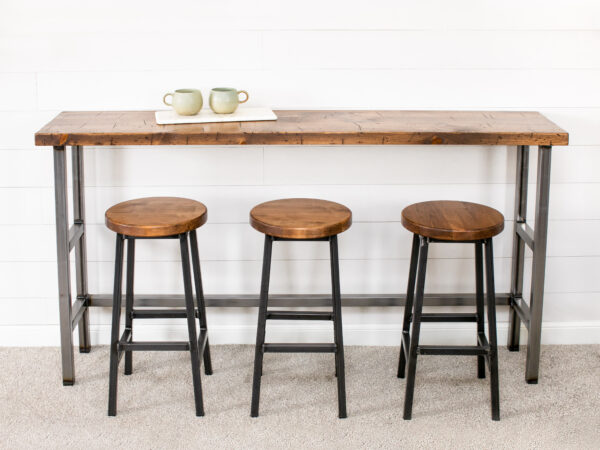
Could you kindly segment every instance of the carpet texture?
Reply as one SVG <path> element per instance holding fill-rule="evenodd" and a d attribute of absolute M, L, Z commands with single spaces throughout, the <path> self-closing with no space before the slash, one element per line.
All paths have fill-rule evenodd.
<path fill-rule="evenodd" d="M 120 367 L 117 417 L 107 418 L 108 347 L 95 347 L 90 354 L 76 354 L 77 383 L 72 388 L 61 385 L 59 349 L 53 348 L 0 348 L 0 445 L 4 448 L 224 448 L 228 449 L 291 448 L 546 448 L 600 448 L 600 346 L 546 346 L 542 348 L 541 377 L 539 385 L 529 385 L 524 382 L 525 350 L 515 354 L 500 348 L 501 422 L 490 420 L 489 379 L 476 379 L 476 357 L 421 356 L 419 360 L 412 421 L 401 420 L 405 381 L 396 378 L 398 347 L 346 347 L 348 419 L 338 420 L 333 354 L 266 354 L 265 359 L 260 418 L 249 418 L 252 376 L 253 346 L 212 346 L 214 375 L 202 377 L 206 417 L 195 418 L 189 353 L 134 353 L 134 374 L 122 376 L 123 362 Z"/>

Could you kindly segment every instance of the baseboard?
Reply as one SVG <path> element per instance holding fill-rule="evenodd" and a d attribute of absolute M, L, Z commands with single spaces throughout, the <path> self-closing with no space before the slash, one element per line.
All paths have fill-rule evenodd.
<path fill-rule="evenodd" d="M 543 324 L 542 343 L 547 345 L 600 344 L 600 321 L 586 321 L 584 322 L 547 322 Z M 1 325 L 0 330 L 0 346 L 60 346 L 59 325 Z M 344 345 L 394 346 L 398 346 L 400 341 L 400 324 L 345 324 L 344 329 Z M 329 322 L 309 325 L 296 323 L 291 325 L 268 324 L 267 333 L 267 340 L 273 342 L 328 342 L 332 340 L 332 328 Z M 450 345 L 471 344 L 474 339 L 474 327 L 470 324 L 439 324 L 427 323 L 422 326 L 421 343 L 425 344 L 444 343 Z M 251 325 L 209 325 L 209 335 L 212 344 L 254 344 L 255 340 L 256 327 Z M 173 324 L 140 324 L 134 328 L 137 340 L 187 340 L 187 329 L 185 325 Z M 109 343 L 110 325 L 92 325 L 90 329 L 92 345 L 105 345 Z M 501 346 L 506 342 L 507 324 L 501 322 L 498 326 L 498 340 Z M 523 328 L 521 332 L 521 344 L 526 345 L 527 330 Z M 72 335 L 77 343 L 77 331 Z"/>

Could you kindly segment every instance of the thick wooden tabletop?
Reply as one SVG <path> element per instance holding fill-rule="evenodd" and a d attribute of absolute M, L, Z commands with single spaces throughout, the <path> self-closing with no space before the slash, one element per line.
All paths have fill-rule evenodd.
<path fill-rule="evenodd" d="M 122 145 L 410 145 L 568 145 L 568 133 L 538 112 L 496 111 L 395 111 L 293 110 L 277 110 L 278 121 L 216 123 L 208 124 L 157 125 L 153 111 L 138 111 L 62 112 L 35 135 L 35 144 L 39 146 L 83 145 L 101 146 Z"/>

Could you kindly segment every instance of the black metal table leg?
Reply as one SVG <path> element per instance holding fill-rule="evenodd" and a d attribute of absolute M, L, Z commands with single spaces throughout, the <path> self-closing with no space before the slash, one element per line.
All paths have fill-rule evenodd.
<path fill-rule="evenodd" d="M 75 226 L 81 227 L 82 231 L 80 236 L 76 241 L 74 246 L 75 252 L 75 271 L 77 299 L 87 300 L 88 294 L 87 260 L 86 229 L 85 221 L 84 170 L 84 154 L 82 146 L 71 146 L 72 162 L 73 219 Z M 77 324 L 79 337 L 79 349 L 80 353 L 89 353 L 91 349 L 91 345 L 89 327 L 89 309 L 86 302 L 85 309 Z"/>
<path fill-rule="evenodd" d="M 489 355 L 491 398 L 492 420 L 496 421 L 500 420 L 499 393 L 498 361 L 496 327 L 495 298 L 494 268 L 493 263 L 493 255 L 492 238 L 485 240 L 486 278 L 486 291 L 488 302 L 487 308 L 488 316 Z"/>
<path fill-rule="evenodd" d="M 397 375 L 398 378 L 405 378 L 406 356 L 405 352 L 409 351 L 405 345 L 405 341 L 410 347 L 410 333 L 409 335 L 412 313 L 413 303 L 419 253 L 419 237 L 417 234 L 413 234 L 413 238 L 410 264 L 406 298 L 406 302 L 404 307 L 403 322 L 398 370 Z"/>
<path fill-rule="evenodd" d="M 346 403 L 345 376 L 342 316 L 339 269 L 339 262 L 337 236 L 335 235 L 330 237 L 330 260 L 331 268 L 332 290 L 334 322 L 334 342 L 336 346 L 335 360 L 338 392 L 338 404 L 339 418 L 347 418 Z"/>
<path fill-rule="evenodd" d="M 180 242 L 182 266 L 187 318 L 191 360 L 196 414 L 198 416 L 204 416 L 204 412 L 200 370 L 200 359 L 199 352 L 196 329 L 195 312 L 195 307 L 192 286 L 190 264 L 190 258 L 187 233 L 180 234 Z"/>
<path fill-rule="evenodd" d="M 114 286 L 112 316 L 110 356 L 109 391 L 108 416 L 116 416 L 117 406 L 117 392 L 119 353 L 118 348 L 120 325 L 122 286 L 123 260 L 123 254 L 124 240 L 123 235 L 117 233 L 116 240 L 116 252 L 115 265 Z"/>
<path fill-rule="evenodd" d="M 420 247 L 417 277 L 417 283 L 413 318 L 412 323 L 412 334 L 410 342 L 410 346 L 408 362 L 408 369 L 404 407 L 404 420 L 410 420 L 412 415 L 412 408 L 414 392 L 416 371 L 417 357 L 423 301 L 428 249 L 428 239 L 420 236 Z"/>
<path fill-rule="evenodd" d="M 125 329 L 129 331 L 129 338 L 131 342 L 133 339 L 133 333 L 132 328 L 133 320 L 132 313 L 133 315 L 134 297 L 134 276 L 135 254 L 135 238 L 129 237 L 127 241 L 127 264 L 126 287 Z M 128 375 L 132 374 L 132 351 L 125 351 L 125 363 L 124 374 Z"/>
<path fill-rule="evenodd" d="M 519 236 L 517 232 L 518 227 L 522 224 L 526 223 L 527 213 L 528 176 L 529 168 L 529 146 L 517 146 L 517 165 L 515 185 L 515 194 L 513 239 L 511 281 L 511 302 L 523 297 L 523 284 L 525 253 L 525 243 Z M 509 320 L 508 339 L 507 346 L 510 351 L 519 351 L 519 346 L 521 321 L 516 311 L 511 307 L 509 310 Z"/>
<path fill-rule="evenodd" d="M 476 345 L 479 345 L 480 340 L 480 336 L 485 334 L 484 321 L 484 283 L 483 260 L 483 249 L 482 244 L 479 242 L 475 244 L 476 279 L 476 303 L 477 325 L 477 334 Z M 477 376 L 481 379 L 485 378 L 485 355 L 477 355 Z"/>
<path fill-rule="evenodd" d="M 537 179 L 535 217 L 535 228 L 533 234 L 534 249 L 533 249 L 530 306 L 530 322 L 528 332 L 526 371 L 525 377 L 528 384 L 534 384 L 538 383 L 541 342 L 542 318 L 544 290 L 547 240 L 551 163 L 552 146 L 538 146 Z"/>
<path fill-rule="evenodd" d="M 68 215 L 66 150 L 64 146 L 53 146 L 54 170 L 55 202 L 56 225 L 57 255 L 60 330 L 62 372 L 63 386 L 73 385 L 75 378 L 72 325 L 71 283 L 69 257 L 69 234 Z"/>
<path fill-rule="evenodd" d="M 262 275 L 260 297 L 260 302 L 258 316 L 258 322 L 256 343 L 252 392 L 251 417 L 258 417 L 259 411 L 260 388 L 261 382 L 263 359 L 263 347 L 265 339 L 267 312 L 268 296 L 270 276 L 271 259 L 273 238 L 269 235 L 265 235 Z"/>
<path fill-rule="evenodd" d="M 208 330 L 207 323 L 205 303 L 202 282 L 198 247 L 196 230 L 192 230 L 190 233 L 190 241 L 195 287 L 200 329 L 207 331 Z M 208 335 L 207 338 L 203 354 L 205 374 L 209 375 L 213 374 L 210 352 Z"/>

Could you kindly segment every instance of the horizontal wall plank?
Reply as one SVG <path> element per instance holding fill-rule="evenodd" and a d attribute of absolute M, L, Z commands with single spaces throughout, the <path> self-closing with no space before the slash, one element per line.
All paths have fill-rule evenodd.
<path fill-rule="evenodd" d="M 514 183 L 515 171 L 515 150 L 504 147 L 441 147 L 437 146 L 375 147 L 364 148 L 358 147 L 305 147 L 264 147 L 264 184 L 433 184 L 464 183 Z"/>
<path fill-rule="evenodd" d="M 400 221 L 402 208 L 413 202 L 445 197 L 486 203 L 502 211 L 507 219 L 512 219 L 513 186 L 493 184 L 486 185 L 485 189 L 474 189 L 472 185 L 420 185 L 372 186 L 319 186 L 315 185 L 295 186 L 167 186 L 87 187 L 86 192 L 86 208 L 88 224 L 104 224 L 104 212 L 114 204 L 129 199 L 150 196 L 179 196 L 197 199 L 207 206 L 211 223 L 247 223 L 249 211 L 257 204 L 275 198 L 303 197 L 324 198 L 346 204 L 353 212 L 354 221 L 370 222 Z M 0 215 L 0 224 L 54 224 L 54 188 L 0 188 L 0 201 L 12 214 Z"/>
<path fill-rule="evenodd" d="M 167 33 L 161 32 L 144 33 L 129 31 L 130 27 L 113 33 L 83 31 L 74 33 L 70 27 L 57 33 L 39 32 L 7 34 L 0 34 L 0 50 L 5 66 L 15 71 L 52 71 L 159 70 L 224 69 L 260 69 L 262 65 L 261 34 L 257 32 L 226 29 L 220 30 L 206 30 L 203 25 L 199 30 L 196 25 L 187 31 L 179 26 Z M 211 45 L 217 41 L 219 45 Z M 116 14 L 110 20 L 115 20 Z"/>
<path fill-rule="evenodd" d="M 124 200 L 146 196 L 180 196 L 198 199 L 207 205 L 211 223 L 247 223 L 249 211 L 258 203 L 276 198 L 305 197 L 324 198 L 346 204 L 353 212 L 353 219 L 358 222 L 400 222 L 402 209 L 411 203 L 435 199 L 457 199 L 483 203 L 495 208 L 504 214 L 506 220 L 513 220 L 514 185 L 492 184 L 482 186 L 463 184 L 459 185 L 345 185 L 325 186 L 321 185 L 285 186 L 217 186 L 191 187 L 187 186 L 91 187 L 86 190 L 87 213 L 89 223 L 104 224 L 104 211 L 114 204 Z M 12 214 L 0 215 L 0 224 L 54 224 L 54 193 L 52 188 L 2 188 L 0 192 L 0 201 Z M 551 186 L 549 215 L 551 220 L 600 220 L 600 204 L 597 200 L 597 183 L 577 183 L 573 184 L 555 184 Z M 534 204 L 534 185 L 530 185 L 529 217 L 533 218 Z"/>
<path fill-rule="evenodd" d="M 263 183 L 263 151 L 261 147 L 247 147 L 239 146 L 226 148 L 180 147 L 171 147 L 167 149 L 155 147 L 129 148 L 91 148 L 85 152 L 86 186 L 140 186 L 173 185 L 254 185 Z"/>
<path fill-rule="evenodd" d="M 409 263 L 407 259 L 397 260 L 340 260 L 342 293 L 389 293 L 405 291 Z M 286 260 L 272 265 L 272 293 L 307 294 L 322 294 L 330 291 L 329 261 L 325 260 Z M 37 262 L 33 263 L 0 263 L 0 281 L 4 287 L 0 294 L 0 298 L 44 297 L 57 290 L 56 267 L 53 262 Z M 204 261 L 202 267 L 205 292 L 213 294 L 237 294 L 259 292 L 261 261 Z M 550 293 L 571 293 L 600 292 L 600 280 L 593 275 L 600 262 L 600 257 L 575 257 L 571 258 L 547 258 L 546 291 Z M 472 292 L 474 284 L 473 259 L 432 259 L 428 265 L 427 292 Z M 136 266 L 136 291 L 140 293 L 165 294 L 182 291 L 181 266 L 179 262 L 139 262 Z M 90 292 L 112 293 L 113 262 L 101 262 L 89 264 Z M 496 285 L 499 292 L 508 290 L 510 279 L 510 258 L 497 258 L 495 262 Z"/>
<path fill-rule="evenodd" d="M 374 293 L 401 292 L 405 291 L 409 260 L 381 260 L 371 261 L 341 260 L 340 265 L 342 292 Z M 329 262 L 325 260 L 309 261 L 280 261 L 272 266 L 271 293 L 306 294 L 317 294 L 331 292 Z M 37 263 L 0 263 L 0 281 L 4 287 L 0 294 L 0 298 L 44 297 L 57 290 L 56 265 L 51 262 Z M 259 292 L 260 286 L 261 261 L 203 261 L 202 272 L 205 293 L 236 294 Z M 428 267 L 428 280 L 426 286 L 428 292 L 472 292 L 474 285 L 473 260 L 436 259 L 431 261 Z M 166 294 L 183 291 L 181 264 L 177 262 L 139 262 L 136 266 L 136 293 Z M 89 284 L 90 292 L 103 293 L 112 293 L 114 264 L 110 262 L 90 263 L 88 269 L 90 277 Z M 510 274 L 510 260 L 500 258 L 496 263 L 496 277 L 498 289 L 508 290 Z M 590 291 L 592 280 L 574 292 Z"/>
<path fill-rule="evenodd" d="M 405 291 L 409 260 L 341 260 L 340 265 L 342 292 L 379 293 Z M 547 270 L 545 290 L 550 293 L 569 293 L 600 292 L 600 278 L 593 276 L 600 263 L 600 257 L 550 258 L 547 262 Z M 324 293 L 330 290 L 329 262 L 325 260 L 312 261 L 283 261 L 272 266 L 272 293 Z M 221 293 L 259 292 L 261 261 L 237 262 L 218 262 L 206 261 L 203 266 L 206 292 Z M 472 292 L 474 284 L 473 259 L 435 259 L 428 266 L 426 288 L 427 292 Z M 139 273 L 145 282 L 140 284 L 140 293 L 160 293 L 179 292 L 180 263 L 141 263 Z M 496 287 L 499 291 L 508 291 L 510 279 L 510 258 L 495 260 Z M 102 266 L 109 268 L 97 272 L 97 284 L 90 287 L 98 292 L 111 292 L 112 282 L 112 263 L 95 263 L 98 269 Z M 166 283 L 155 274 L 163 274 L 168 278 Z"/>
<path fill-rule="evenodd" d="M 534 108 L 559 125 L 565 130 L 569 132 L 569 147 L 573 145 L 576 146 L 580 145 L 585 146 L 592 145 L 597 147 L 600 143 L 600 134 L 598 131 L 600 128 L 600 108 L 544 108 L 538 109 Z"/>
<path fill-rule="evenodd" d="M 59 0 L 51 5 L 43 1 L 35 0 L 25 0 L 17 2 L 2 3 L 0 10 L 0 29 L 7 33 L 43 32 L 50 33 L 62 32 L 66 29 L 74 33 L 97 32 L 112 33 L 126 30 L 141 32 L 157 32 L 165 36 L 176 30 L 196 30 L 200 28 L 209 30 L 238 29 L 247 29 L 256 26 L 256 21 L 263 13 L 262 2 L 240 2 L 236 0 L 224 0 L 217 2 L 200 3 L 190 0 L 177 0 L 171 3 L 149 2 L 142 0 L 131 0 L 124 2 L 109 0 L 99 3 L 82 3 L 76 0 Z M 176 18 L 178 26 L 171 26 L 169 20 L 172 16 Z M 143 21 L 139 14 L 143 10 Z M 29 19 L 24 22 L 23 17 Z"/>
<path fill-rule="evenodd" d="M 8 103 L 0 102 L 0 138 L 0 149 L 35 149 L 34 144 L 34 133 L 41 128 L 53 118 L 57 115 L 59 111 L 36 111 L 32 110 L 16 111 L 2 111 L 11 107 Z M 33 85 L 28 89 L 33 90 L 35 86 Z"/>
<path fill-rule="evenodd" d="M 0 188 L 0 203 L 6 212 L 0 215 L 0 225 L 14 224 L 49 224 L 54 223 L 55 214 L 54 209 L 54 190 L 51 188 L 11 188 Z"/>
<path fill-rule="evenodd" d="M 474 69 L 558 68 L 563 69 L 582 68 L 595 69 L 600 68 L 600 31 L 557 31 L 553 30 L 533 31 L 498 30 L 490 31 L 444 30 L 367 31 L 275 31 L 263 33 L 265 68 L 285 67 L 299 69 L 426 69 Z M 417 42 L 419 51 L 414 51 Z"/>
<path fill-rule="evenodd" d="M 464 0 L 449 2 L 442 0 L 428 0 L 416 2 L 387 0 L 376 0 L 369 3 L 368 8 L 359 0 L 323 2 L 312 0 L 290 6 L 284 5 L 276 0 L 266 0 L 263 4 L 265 11 L 265 19 L 279 29 L 350 29 L 354 30 L 367 29 L 508 29 L 582 29 L 598 29 L 600 24 L 597 16 L 600 12 L 600 7 L 591 0 L 576 0 L 572 3 L 565 0 L 556 0 L 544 2 L 536 0 L 525 3 L 514 0 L 497 3 L 492 0 L 486 0 L 479 2 Z M 587 17 L 588 13 L 597 17 Z"/>
<path fill-rule="evenodd" d="M 159 187 L 90 188 L 88 192 L 89 218 L 93 223 L 103 223 L 103 212 L 113 204 L 125 199 L 148 195 L 179 195 L 199 199 L 207 205 L 214 223 L 247 223 L 249 210 L 258 203 L 276 198 L 303 197 L 324 198 L 346 204 L 353 212 L 354 221 L 369 222 L 401 221 L 401 210 L 411 203 L 436 199 L 455 199 L 484 203 L 501 211 L 507 220 L 512 220 L 514 206 L 514 185 L 494 184 L 480 186 L 466 185 L 335 185 L 331 186 L 317 185 L 284 185 L 274 188 L 270 186 L 256 186 L 238 187 L 234 186 L 182 187 Z M 597 200 L 596 184 L 579 183 L 577 184 L 555 184 L 551 186 L 549 216 L 555 220 L 600 220 L 600 204 Z M 535 184 L 529 186 L 530 192 L 529 218 L 533 217 Z"/>
<path fill-rule="evenodd" d="M 0 189 L 8 187 L 50 187 L 54 185 L 53 170 L 53 158 L 52 151 L 46 151 L 40 152 L 34 149 L 4 150 L 0 150 Z"/>
<path fill-rule="evenodd" d="M 441 184 L 464 183 L 482 184 L 495 183 L 515 183 L 516 147 L 439 147 L 408 146 L 404 147 L 346 147 L 264 147 L 264 184 Z M 596 169 L 600 164 L 600 146 L 570 146 L 566 148 L 559 147 L 553 152 L 552 183 L 600 183 L 600 172 Z M 531 167 L 535 168 L 537 148 L 531 147 Z M 530 175 L 535 177 L 535 170 Z"/>
<path fill-rule="evenodd" d="M 7 111 L 28 111 L 35 110 L 37 106 L 36 91 L 36 75 L 32 73 L 17 72 L 11 73 L 2 73 L 2 69 L 0 69 L 0 110 Z"/>
<path fill-rule="evenodd" d="M 121 71 L 224 69 L 248 70 L 283 67 L 298 69 L 472 69 L 600 69 L 600 31 L 512 30 L 415 30 L 393 31 L 263 31 L 209 30 L 203 29 L 184 32 L 175 30 L 166 36 L 162 33 L 121 31 L 108 34 L 104 32 L 80 32 L 64 31 L 56 33 L 38 32 L 0 35 L 0 52 L 6 65 L 15 71 L 29 72 L 46 71 L 103 71 L 117 68 Z M 201 50 L 198 57 L 190 57 L 189 46 L 195 46 Z M 402 54 L 402 58 L 390 57 L 390 50 Z M 419 52 L 412 51 L 415 42 L 419 42 Z M 214 41 L 219 42 L 218 46 L 205 45 Z M 187 45 L 173 45 L 184 41 Z M 169 56 L 156 58 L 157 54 Z"/>
<path fill-rule="evenodd" d="M 276 0 L 262 0 L 258 2 L 242 2 L 231 0 L 198 4 L 190 0 L 168 3 L 133 0 L 122 2 L 111 0 L 85 5 L 74 0 L 59 0 L 51 4 L 34 0 L 4 3 L 0 9 L 0 29 L 6 32 L 59 32 L 67 28 L 73 32 L 95 31 L 107 33 L 124 30 L 165 33 L 165 18 L 173 15 L 173 11 L 185 11 L 177 15 L 178 29 L 196 29 L 200 20 L 204 29 L 212 30 L 233 29 L 291 29 L 295 30 L 330 29 L 358 30 L 371 29 L 509 29 L 513 30 L 526 29 L 600 29 L 600 6 L 593 0 L 531 0 L 527 2 L 510 0 L 500 3 L 490 0 L 475 2 L 468 0 L 447 1 L 441 0 L 410 1 L 376 0 L 369 3 L 368 8 L 359 0 L 335 0 L 327 2 L 308 0 L 300 4 L 285 4 Z M 144 20 L 139 20 L 140 11 L 144 11 Z"/>
<path fill-rule="evenodd" d="M 155 147 L 86 148 L 85 154 L 86 186 L 159 186 L 278 185 L 421 184 L 474 184 L 485 190 L 489 183 L 515 183 L 515 148 L 498 147 L 418 146 L 352 147 L 333 146 L 327 147 L 276 147 L 186 147 L 159 148 Z M 53 187 L 52 151 L 36 149 L 0 150 L 0 187 Z M 558 147 L 553 154 L 552 183 L 600 183 L 600 172 L 596 169 L 600 163 L 600 146 L 569 146 L 567 150 Z M 534 147 L 531 156 L 531 165 L 535 168 L 536 154 Z"/>
<path fill-rule="evenodd" d="M 600 107 L 600 92 L 596 89 L 600 70 L 422 70 L 293 70 L 276 69 L 239 72 L 229 70 L 169 72 L 46 72 L 38 74 L 39 109 L 66 110 L 126 109 L 134 105 L 138 109 L 165 108 L 161 101 L 163 93 L 176 87 L 191 86 L 202 88 L 205 92 L 217 85 L 230 85 L 248 90 L 250 94 L 250 105 L 265 105 L 280 109 L 340 108 L 345 109 L 410 109 L 434 108 L 441 109 L 468 108 L 478 109 L 513 108 L 591 107 Z M 385 96 L 373 91 L 373 85 L 385 87 Z"/>
<path fill-rule="evenodd" d="M 410 257 L 412 235 L 396 222 L 383 223 L 354 223 L 350 229 L 339 237 L 340 259 L 401 259 Z M 199 248 L 202 260 L 229 261 L 262 260 L 264 236 L 247 224 L 208 224 L 203 226 L 198 232 Z M 55 229 L 53 225 L 14 225 L 12 226 L 0 226 L 0 261 L 56 261 Z M 317 242 L 284 242 L 275 244 L 272 257 L 277 260 L 295 260 L 329 259 L 329 248 L 327 243 Z M 103 225 L 87 225 L 88 261 L 113 262 L 115 234 Z M 136 249 L 136 261 L 180 261 L 180 253 L 178 244 L 170 240 L 147 240 L 138 242 Z M 434 245 L 430 251 L 430 258 L 473 258 L 473 245 L 449 245 Z M 499 257 L 509 257 L 512 251 L 511 236 L 512 224 L 508 223 L 505 231 L 495 241 L 495 255 Z M 14 238 L 19 235 L 27 236 L 28 245 L 24 245 L 19 239 Z M 597 254 L 600 255 L 600 244 L 597 248 Z"/>
<path fill-rule="evenodd" d="M 317 185 L 247 186 L 220 186 L 190 187 L 184 186 L 166 187 L 140 186 L 130 187 L 96 187 L 87 189 L 88 216 L 91 223 L 104 223 L 104 212 L 112 205 L 123 200 L 145 196 L 162 195 L 177 195 L 201 200 L 208 208 L 211 223 L 247 223 L 250 209 L 259 203 L 276 198 L 305 197 L 327 199 L 345 204 L 353 211 L 353 220 L 363 222 L 401 221 L 401 209 L 411 203 L 437 198 L 460 199 L 484 203 L 499 209 L 507 219 L 512 219 L 513 201 L 513 185 L 495 184 L 486 185 L 484 190 L 468 184 L 463 185 Z"/>
<path fill-rule="evenodd" d="M 409 259 L 412 236 L 399 222 L 355 222 L 349 230 L 340 236 L 340 258 L 350 260 Z M 207 223 L 198 232 L 199 248 L 202 260 L 229 261 L 262 260 L 263 235 L 246 223 L 236 224 L 219 224 Z M 56 260 L 55 227 L 49 225 L 0 225 L 0 262 L 39 262 Z M 596 232 L 600 226 L 600 220 L 571 221 L 567 220 L 551 220 L 548 227 L 548 257 L 572 257 L 577 256 L 600 257 L 600 234 Z M 87 226 L 88 260 L 96 262 L 112 262 L 114 258 L 114 233 L 100 223 Z M 305 260 L 329 258 L 328 246 L 324 243 L 310 242 L 289 242 L 275 244 L 272 257 L 277 260 Z M 158 240 L 138 242 L 136 253 L 136 261 L 180 261 L 179 247 L 170 241 Z M 472 245 L 451 245 L 435 244 L 430 251 L 430 258 L 473 258 Z M 494 252 L 497 257 L 510 257 L 512 252 L 512 222 L 507 221 L 504 232 L 494 239 Z M 21 235 L 26 237 L 27 245 L 22 244 Z"/>

